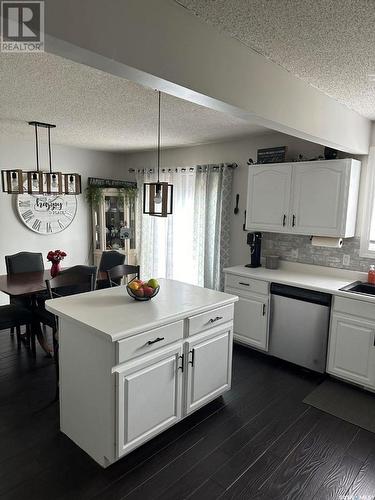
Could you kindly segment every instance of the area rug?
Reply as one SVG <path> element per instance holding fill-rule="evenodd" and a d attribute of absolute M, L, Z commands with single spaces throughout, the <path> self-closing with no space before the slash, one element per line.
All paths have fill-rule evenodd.
<path fill-rule="evenodd" d="M 369 393 L 346 384 L 331 379 L 327 379 L 309 394 L 303 401 L 303 402 L 343 420 L 356 425 L 371 432 L 375 433 L 375 394 Z"/>

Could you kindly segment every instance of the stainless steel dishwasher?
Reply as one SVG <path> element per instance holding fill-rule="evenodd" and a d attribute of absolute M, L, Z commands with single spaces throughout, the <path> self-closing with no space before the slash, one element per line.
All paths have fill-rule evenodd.
<path fill-rule="evenodd" d="M 271 283 L 271 292 L 270 332 L 269 347 L 269 354 L 274 356 L 321 373 L 325 372 L 331 299 L 330 294 L 279 284 Z"/>

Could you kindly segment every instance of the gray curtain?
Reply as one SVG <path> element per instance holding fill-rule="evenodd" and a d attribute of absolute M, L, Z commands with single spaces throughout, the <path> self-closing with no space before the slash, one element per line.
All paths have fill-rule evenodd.
<path fill-rule="evenodd" d="M 203 286 L 217 290 L 224 290 L 224 280 L 223 269 L 229 265 L 230 225 L 230 215 L 232 196 L 233 168 L 227 164 L 205 165 L 196 167 L 196 192 L 200 194 L 196 198 L 195 214 L 196 228 L 196 250 L 200 259 L 199 267 L 203 277 Z"/>

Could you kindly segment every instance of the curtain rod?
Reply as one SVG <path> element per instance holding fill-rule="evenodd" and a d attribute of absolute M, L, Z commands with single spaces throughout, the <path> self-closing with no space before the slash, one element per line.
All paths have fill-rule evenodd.
<path fill-rule="evenodd" d="M 174 169 L 176 173 L 178 170 L 185 171 L 189 170 L 190 171 L 194 171 L 196 167 L 197 168 L 203 168 L 208 166 L 212 166 L 215 168 L 219 168 L 222 166 L 227 166 L 228 168 L 235 169 L 238 167 L 238 163 L 233 163 L 229 164 L 218 164 L 220 165 L 213 164 L 203 165 L 199 165 L 192 167 L 178 167 L 173 169 L 171 168 L 162 168 L 161 170 L 162 172 L 166 172 L 166 171 L 170 172 Z M 128 172 L 133 173 L 147 170 L 145 171 L 153 172 L 155 168 L 145 169 L 138 169 L 130 168 L 129 167 Z"/>

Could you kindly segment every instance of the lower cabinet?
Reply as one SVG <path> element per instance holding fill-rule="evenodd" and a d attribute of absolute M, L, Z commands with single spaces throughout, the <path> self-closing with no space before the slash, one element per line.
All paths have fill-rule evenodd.
<path fill-rule="evenodd" d="M 337 313 L 333 313 L 332 317 L 330 334 L 329 347 L 328 364 L 327 371 L 332 374 L 344 379 L 375 389 L 375 322 L 369 321 L 343 314 Z"/>
<path fill-rule="evenodd" d="M 117 430 L 118 456 L 125 454 L 175 423 L 181 418 L 182 410 L 182 385 L 183 365 L 182 346 L 181 344 L 145 361 L 140 361 L 136 363 L 127 363 L 117 371 Z"/>
<path fill-rule="evenodd" d="M 268 351 L 268 296 L 261 297 L 256 295 L 246 294 L 233 289 L 226 289 L 227 293 L 237 293 L 239 300 L 234 307 L 234 339 L 261 350 Z"/>
<path fill-rule="evenodd" d="M 163 348 L 147 356 L 143 356 L 115 367 L 116 383 L 117 458 L 119 458 L 174 424 L 183 417 L 230 389 L 231 381 L 232 351 L 232 321 L 226 324 L 192 336 L 168 347 Z"/>
<path fill-rule="evenodd" d="M 186 406 L 186 413 L 190 413 L 230 388 L 231 382 L 232 338 L 230 328 L 218 333 L 212 334 L 196 340 L 188 340 L 187 377 Z"/>

